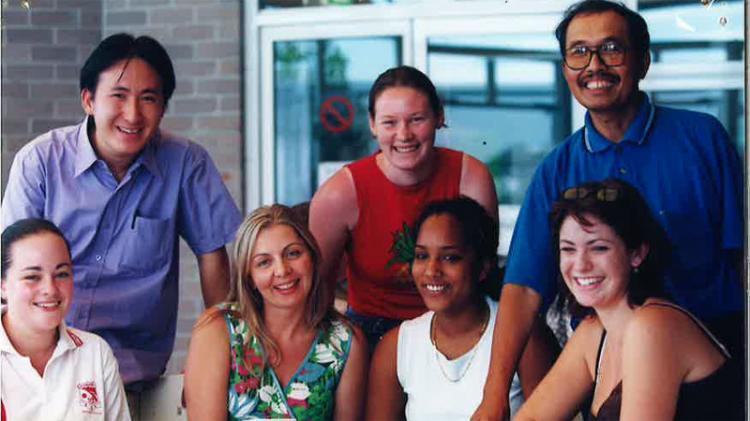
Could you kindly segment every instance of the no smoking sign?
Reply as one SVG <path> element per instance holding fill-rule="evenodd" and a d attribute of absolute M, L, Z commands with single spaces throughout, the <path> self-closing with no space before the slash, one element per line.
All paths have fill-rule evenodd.
<path fill-rule="evenodd" d="M 353 123 L 355 111 L 352 103 L 348 98 L 341 96 L 331 96 L 322 103 L 320 108 L 319 117 L 324 128 L 328 131 L 334 133 L 340 133 L 350 129 Z"/>

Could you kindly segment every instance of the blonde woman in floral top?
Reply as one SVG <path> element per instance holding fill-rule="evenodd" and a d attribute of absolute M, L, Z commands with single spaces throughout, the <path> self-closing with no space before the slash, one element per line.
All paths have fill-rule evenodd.
<path fill-rule="evenodd" d="M 208 310 L 202 315 L 194 329 L 185 371 L 185 392 L 189 419 L 208 420 L 267 418 L 322 419 L 358 419 L 362 417 L 367 368 L 367 357 L 362 334 L 332 308 L 325 282 L 321 282 L 318 273 L 320 254 L 317 244 L 307 228 L 296 219 L 291 209 L 281 204 L 258 209 L 248 216 L 238 230 L 234 253 L 234 268 L 230 292 L 226 302 Z"/>

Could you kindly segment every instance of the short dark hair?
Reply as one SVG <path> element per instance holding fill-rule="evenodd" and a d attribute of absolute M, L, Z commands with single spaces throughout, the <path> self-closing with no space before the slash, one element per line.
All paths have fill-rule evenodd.
<path fill-rule="evenodd" d="M 563 18 L 555 30 L 555 35 L 559 42 L 559 46 L 561 54 L 565 54 L 567 30 L 571 21 L 577 16 L 583 14 L 597 14 L 612 11 L 623 17 L 627 23 L 629 35 L 630 48 L 641 58 L 648 54 L 650 47 L 650 36 L 648 30 L 647 23 L 641 15 L 631 10 L 621 3 L 605 0 L 584 0 L 570 6 L 565 12 Z"/>
<path fill-rule="evenodd" d="M 660 224 L 653 216 L 646 202 L 635 188 L 626 182 L 612 178 L 597 182 L 588 182 L 577 187 L 578 191 L 591 192 L 582 196 L 571 198 L 562 197 L 554 205 L 550 215 L 553 240 L 552 245 L 556 250 L 555 254 L 559 260 L 559 236 L 562 223 L 570 216 L 583 226 L 590 226 L 593 222 L 586 217 L 594 217 L 610 227 L 623 242 L 628 250 L 633 250 L 645 244 L 650 249 L 637 272 L 632 273 L 627 293 L 629 306 L 641 305 L 649 297 L 670 298 L 665 290 L 663 277 L 664 269 L 670 257 L 671 249 L 666 234 Z M 572 295 L 558 270 L 558 277 L 562 298 L 561 303 L 567 302 L 572 315 L 582 317 L 593 313 L 593 309 L 580 306 Z M 596 193 L 616 190 L 614 197 L 607 198 L 605 194 Z"/>
<path fill-rule="evenodd" d="M 389 88 L 396 87 L 409 87 L 425 95 L 428 99 L 431 108 L 436 117 L 444 116 L 444 108 L 441 100 L 434 85 L 427 75 L 415 68 L 410 66 L 403 65 L 391 68 L 380 74 L 375 81 L 370 89 L 368 107 L 370 117 L 375 118 L 375 103 L 382 92 Z"/>
<path fill-rule="evenodd" d="M 490 262 L 490 270 L 486 278 L 479 283 L 481 292 L 488 295 L 495 300 L 498 300 L 501 286 L 499 271 L 497 251 L 499 239 L 499 222 L 489 215 L 485 208 L 473 199 L 465 196 L 457 198 L 432 202 L 426 206 L 418 218 L 414 230 L 415 245 L 421 227 L 428 218 L 439 215 L 451 215 L 456 222 L 461 233 L 463 245 L 472 250 L 476 257 L 476 265 L 472 270 L 477 276 L 485 263 Z"/>
<path fill-rule="evenodd" d="M 142 59 L 152 67 L 160 77 L 165 106 L 167 105 L 175 89 L 175 75 L 172 62 L 167 52 L 161 44 L 153 38 L 143 35 L 136 38 L 132 35 L 127 33 L 117 33 L 102 40 L 89 56 L 81 69 L 79 86 L 81 91 L 88 89 L 92 94 L 96 92 L 100 74 L 121 60 L 130 60 L 134 58 Z"/>
<path fill-rule="evenodd" d="M 69 256 L 71 252 L 69 243 L 60 229 L 53 223 L 47 220 L 38 218 L 29 218 L 19 220 L 5 228 L 2 233 L 0 250 L 2 254 L 0 273 L 0 279 L 5 280 L 6 274 L 12 263 L 11 247 L 18 241 L 33 235 L 43 233 L 52 233 L 62 238 L 66 245 Z"/>

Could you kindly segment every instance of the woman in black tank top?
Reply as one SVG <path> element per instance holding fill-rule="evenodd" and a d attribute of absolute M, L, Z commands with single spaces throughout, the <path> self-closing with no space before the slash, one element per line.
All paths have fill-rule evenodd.
<path fill-rule="evenodd" d="M 562 295 L 572 314 L 582 320 L 558 360 L 521 410 L 516 419 L 571 419 L 588 398 L 591 402 L 590 413 L 585 413 L 583 418 L 650 420 L 673 419 L 700 419 L 711 420 L 744 419 L 743 372 L 719 341 L 688 311 L 669 301 L 663 287 L 662 270 L 666 264 L 669 248 L 663 231 L 636 190 L 624 181 L 611 179 L 600 182 L 589 183 L 565 191 L 550 213 L 558 252 Z"/>

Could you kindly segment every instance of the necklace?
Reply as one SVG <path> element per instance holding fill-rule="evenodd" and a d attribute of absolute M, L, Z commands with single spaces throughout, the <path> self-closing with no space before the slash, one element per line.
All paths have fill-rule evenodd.
<path fill-rule="evenodd" d="M 444 378 L 451 383 L 457 383 L 465 376 L 469 369 L 479 348 L 479 343 L 488 325 L 490 316 L 489 308 L 485 305 L 483 321 L 479 331 L 478 340 L 471 350 L 467 361 L 458 376 L 455 378 L 450 377 L 444 368 L 440 358 L 435 329 L 435 320 L 436 316 L 434 313 L 431 320 L 430 329 L 430 337 L 433 347 L 434 354 L 436 362 Z"/>

